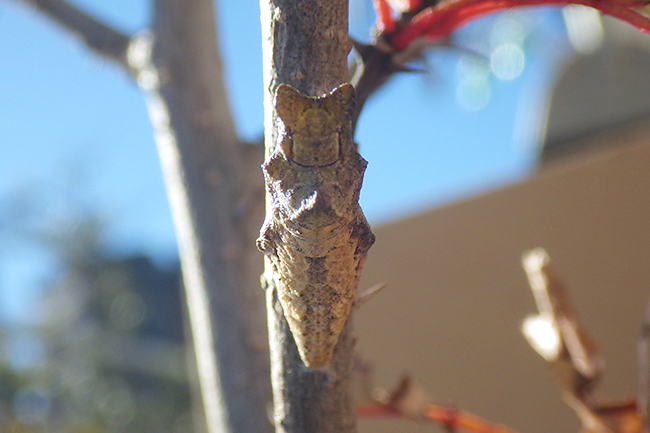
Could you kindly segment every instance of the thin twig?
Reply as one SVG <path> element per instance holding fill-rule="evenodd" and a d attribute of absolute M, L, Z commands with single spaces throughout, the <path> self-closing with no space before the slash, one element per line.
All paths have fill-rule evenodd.
<path fill-rule="evenodd" d="M 506 426 L 492 423 L 482 418 L 467 412 L 444 406 L 429 404 L 424 407 L 421 414 L 424 418 L 437 423 L 454 431 L 470 433 L 517 433 Z M 357 416 L 363 418 L 402 418 L 407 419 L 411 417 L 404 413 L 396 406 L 389 404 L 383 404 L 376 403 L 372 404 L 357 405 L 356 410 Z"/>
<path fill-rule="evenodd" d="M 480 433 L 516 433 L 515 431 L 503 425 L 491 423 L 485 419 L 465 411 L 449 406 L 434 405 L 431 398 L 423 387 L 407 375 L 402 378 L 396 388 L 391 392 L 376 388 L 364 397 L 372 403 L 357 404 L 354 411 L 359 418 L 394 418 L 409 419 L 418 421 L 427 420 L 436 422 L 451 432 Z M 359 377 L 368 390 L 372 387 L 372 372 L 367 365 L 363 376 Z"/>
<path fill-rule="evenodd" d="M 47 16 L 82 42 L 93 51 L 99 55 L 127 69 L 126 55 L 131 37 L 111 27 L 64 0 L 18 0 L 21 2 L 37 10 Z"/>

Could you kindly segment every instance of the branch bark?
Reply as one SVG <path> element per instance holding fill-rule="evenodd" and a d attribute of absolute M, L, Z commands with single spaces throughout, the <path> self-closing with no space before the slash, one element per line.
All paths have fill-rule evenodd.
<path fill-rule="evenodd" d="M 98 20 L 64 0 L 18 0 L 21 2 L 43 13 L 80 40 L 90 49 L 101 56 L 127 69 L 126 56 L 131 37 L 126 35 Z"/>
<path fill-rule="evenodd" d="M 214 6 L 211 0 L 176 1 L 172 0 L 155 0 L 152 35 L 141 34 L 141 50 L 134 46 L 130 65 L 139 67 L 138 82 L 148 92 L 148 104 L 176 228 L 186 291 L 208 432 L 265 432 L 271 429 L 266 413 L 270 392 L 268 377 L 268 357 L 264 340 L 263 308 L 259 288 L 251 280 L 251 250 L 253 246 L 247 204 L 241 200 L 249 195 L 244 187 L 248 172 L 243 150 L 238 143 L 228 106 L 217 45 Z"/>
<path fill-rule="evenodd" d="M 152 28 L 132 38 L 124 35 L 62 0 L 20 0 L 45 14 L 74 35 L 96 53 L 113 61 L 129 70 L 145 93 L 158 149 L 177 234 L 204 409 L 208 433 L 269 432 L 272 428 L 267 416 L 267 408 L 271 398 L 263 296 L 260 290 L 254 261 L 261 259 L 254 249 L 254 230 L 261 222 L 261 198 L 256 192 L 255 177 L 261 185 L 260 162 L 250 156 L 261 153 L 239 144 L 228 107 L 217 43 L 214 6 L 212 0 L 154 0 Z"/>
<path fill-rule="evenodd" d="M 353 198 L 353 202 L 333 211 L 326 191 L 318 189 L 327 184 L 326 167 L 344 166 L 363 173 L 365 162 L 358 157 L 351 140 L 350 112 L 342 116 L 345 106 L 328 106 L 336 94 L 317 99 L 304 96 L 322 96 L 348 79 L 347 56 L 351 47 L 347 32 L 348 0 L 261 0 L 264 64 L 266 161 L 264 165 L 267 187 L 267 218 L 257 246 L 266 253 L 264 282 L 267 293 L 267 308 L 271 354 L 271 376 L 274 392 L 274 416 L 277 432 L 352 432 L 357 429 L 349 387 L 354 340 L 351 315 L 345 323 L 332 356 L 325 348 L 330 344 L 324 336 L 330 316 L 317 317 L 316 310 L 332 311 L 332 305 L 301 303 L 306 299 L 320 298 L 315 291 L 322 290 L 323 296 L 342 293 L 321 270 L 350 260 L 355 268 L 346 272 L 359 272 L 373 238 L 357 205 L 359 184 L 351 182 L 342 189 Z M 307 215 L 321 213 L 331 226 L 344 231 L 352 227 L 343 237 L 354 250 L 354 259 L 330 260 L 327 255 L 308 251 L 299 234 L 319 233 L 320 227 L 314 227 Z M 298 124 L 309 119 L 312 108 L 328 120 L 323 136 L 336 131 L 336 141 L 308 142 L 315 136 L 297 139 L 303 133 Z M 314 187 L 315 204 L 294 218 L 290 216 L 292 205 L 305 210 L 309 198 L 299 199 L 302 190 Z M 316 148 L 335 146 L 334 158 L 322 164 L 318 162 Z M 301 273 L 300 269 L 289 270 L 292 260 L 304 260 L 303 274 L 296 276 L 288 273 Z M 275 99 L 280 83 L 290 85 L 304 95 L 285 86 Z M 323 234 L 321 244 L 326 245 L 330 238 Z M 284 114 L 277 112 L 278 105 L 285 105 Z M 304 334 L 294 339 L 292 332 L 299 334 L 301 326 Z M 285 316 L 288 310 L 292 322 L 291 328 Z M 308 152 L 299 151 L 307 140 Z M 338 325 L 330 325 L 329 330 L 338 332 Z M 299 299 L 291 308 L 291 298 Z M 317 202 L 326 196 L 321 207 Z M 298 125 L 293 119 L 297 111 Z M 288 193 L 287 201 L 280 197 Z"/>

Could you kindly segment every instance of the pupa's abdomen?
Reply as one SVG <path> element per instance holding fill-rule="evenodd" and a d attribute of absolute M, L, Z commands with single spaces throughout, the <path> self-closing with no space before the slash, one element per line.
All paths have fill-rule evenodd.
<path fill-rule="evenodd" d="M 358 204 L 358 196 L 366 163 L 356 150 L 351 140 L 350 115 L 353 105 L 354 89 L 348 83 L 319 98 L 308 97 L 285 85 L 279 86 L 276 98 L 277 111 L 284 124 L 285 134 L 278 147 L 263 165 L 265 180 L 272 198 L 273 209 L 263 227 L 258 246 L 270 259 L 281 305 L 303 361 L 307 367 L 318 368 L 327 366 L 355 301 L 358 282 L 367 251 L 375 240 Z"/>

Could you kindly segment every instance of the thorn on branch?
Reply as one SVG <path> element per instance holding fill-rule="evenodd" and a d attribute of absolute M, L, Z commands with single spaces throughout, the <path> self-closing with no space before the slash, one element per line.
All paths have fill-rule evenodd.
<path fill-rule="evenodd" d="M 355 305 L 355 308 L 359 308 L 372 298 L 383 289 L 387 286 L 387 283 L 383 282 L 375 285 L 366 290 L 358 295 Z"/>
<path fill-rule="evenodd" d="M 360 58 L 359 62 L 355 65 L 355 69 L 351 81 L 356 90 L 357 102 L 352 118 L 352 130 L 354 134 L 359 115 L 362 109 L 369 96 L 379 88 L 394 74 L 398 72 L 422 72 L 405 65 L 408 61 L 419 56 L 426 46 L 419 46 L 415 49 L 407 53 L 396 52 L 388 46 L 377 41 L 373 44 L 363 44 L 353 39 L 351 39 L 354 48 Z"/>

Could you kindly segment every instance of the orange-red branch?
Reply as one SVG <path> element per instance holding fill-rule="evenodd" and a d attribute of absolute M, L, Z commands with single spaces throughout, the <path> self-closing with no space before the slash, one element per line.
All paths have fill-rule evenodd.
<path fill-rule="evenodd" d="M 364 418 L 384 418 L 388 417 L 392 418 L 396 417 L 397 418 L 406 417 L 398 409 L 391 405 L 375 403 L 369 404 L 360 404 L 355 407 L 355 412 L 357 417 Z"/>
<path fill-rule="evenodd" d="M 384 33 L 395 49 L 399 51 L 405 49 L 417 38 L 421 36 L 431 39 L 435 39 L 447 36 L 468 21 L 479 16 L 492 12 L 516 7 L 548 5 L 562 6 L 570 4 L 578 4 L 595 8 L 603 13 L 625 21 L 645 32 L 650 34 L 650 19 L 633 9 L 642 5 L 642 3 L 599 0 L 445 0 L 435 6 L 425 9 L 417 15 L 402 29 L 392 34 L 388 32 Z"/>
<path fill-rule="evenodd" d="M 516 432 L 502 425 L 493 424 L 484 419 L 464 411 L 456 410 L 452 408 L 429 404 L 424 407 L 421 415 L 425 418 L 456 431 L 470 433 L 516 433 Z M 356 413 L 358 417 L 371 418 L 410 418 L 412 417 L 400 411 L 398 407 L 388 404 L 375 403 L 375 404 L 358 405 L 356 408 Z"/>
<path fill-rule="evenodd" d="M 464 411 L 458 411 L 451 408 L 434 405 L 428 405 L 425 409 L 423 414 L 426 418 L 430 419 L 450 428 L 454 431 L 461 431 L 473 433 L 515 433 L 514 431 L 502 425 L 493 424 L 482 418 Z"/>
<path fill-rule="evenodd" d="M 395 21 L 392 15 L 392 10 L 390 6 L 386 0 L 373 0 L 373 6 L 377 15 L 377 31 L 388 34 L 392 33 L 395 29 Z"/>

